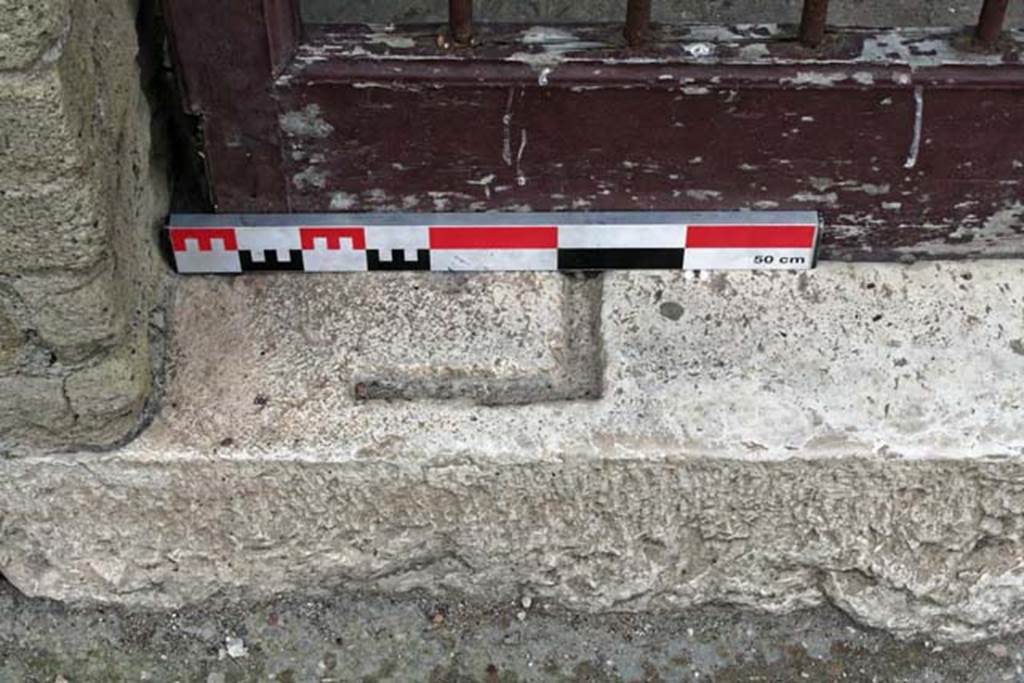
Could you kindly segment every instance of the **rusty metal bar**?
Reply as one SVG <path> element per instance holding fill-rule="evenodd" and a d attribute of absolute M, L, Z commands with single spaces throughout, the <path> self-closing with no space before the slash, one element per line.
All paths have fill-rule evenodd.
<path fill-rule="evenodd" d="M 637 47 L 645 43 L 650 34 L 651 0 L 628 0 L 626 22 L 624 33 L 628 44 L 632 47 Z"/>
<path fill-rule="evenodd" d="M 804 0 L 799 36 L 800 42 L 809 47 L 817 47 L 823 41 L 827 22 L 828 6 L 828 0 Z"/>
<path fill-rule="evenodd" d="M 471 40 L 472 35 L 473 7 L 473 0 L 449 0 L 449 24 L 451 37 L 454 43 L 462 45 L 468 44 Z"/>
<path fill-rule="evenodd" d="M 975 34 L 976 43 L 987 49 L 992 49 L 1001 34 L 1009 0 L 985 0 L 981 12 Z"/>

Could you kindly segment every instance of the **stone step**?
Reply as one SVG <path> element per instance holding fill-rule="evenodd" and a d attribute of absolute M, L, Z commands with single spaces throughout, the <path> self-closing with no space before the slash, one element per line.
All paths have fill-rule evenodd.
<path fill-rule="evenodd" d="M 1020 260 L 876 265 L 828 264 L 808 273 L 733 273 L 692 277 L 681 273 L 613 273 L 590 278 L 528 273 L 481 275 L 380 274 L 181 278 L 175 298 L 169 374 L 159 413 L 139 438 L 115 452 L 21 458 L 6 462 L 0 484 L 0 571 L 26 593 L 70 600 L 174 607 L 220 594 L 253 596 L 350 588 L 392 592 L 418 588 L 513 599 L 523 591 L 578 610 L 667 610 L 724 601 L 778 612 L 831 601 L 862 622 L 903 633 L 965 640 L 1024 627 L 1020 529 L 1024 524 L 1024 264 Z"/>

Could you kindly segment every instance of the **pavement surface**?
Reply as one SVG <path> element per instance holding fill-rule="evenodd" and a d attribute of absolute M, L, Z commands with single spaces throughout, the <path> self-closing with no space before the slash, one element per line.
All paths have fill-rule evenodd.
<path fill-rule="evenodd" d="M 93 681 L 197 681 L 204 683 L 247 681 L 433 681 L 525 682 L 534 681 L 1024 681 L 1024 635 L 962 646 L 941 645 L 927 640 L 905 641 L 854 624 L 837 611 L 825 607 L 776 618 L 732 608 L 709 607 L 668 615 L 583 615 L 558 611 L 525 595 L 512 604 L 483 604 L 449 596 L 440 598 L 414 594 L 396 598 L 341 593 L 314 600 L 294 596 L 256 603 L 228 604 L 212 601 L 200 607 L 171 612 L 105 607 L 70 607 L 52 601 L 27 598 L 0 581 L 0 681 L 62 683 Z"/>

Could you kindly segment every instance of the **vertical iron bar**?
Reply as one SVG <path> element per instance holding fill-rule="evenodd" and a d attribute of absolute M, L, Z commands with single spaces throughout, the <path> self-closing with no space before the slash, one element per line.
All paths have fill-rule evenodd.
<path fill-rule="evenodd" d="M 975 34 L 976 41 L 981 46 L 987 49 L 992 49 L 1001 34 L 1009 0 L 985 0 L 981 12 Z"/>
<path fill-rule="evenodd" d="M 472 35 L 473 5 L 473 0 L 449 0 L 449 23 L 451 36 L 454 43 L 464 45 L 470 42 Z"/>
<path fill-rule="evenodd" d="M 816 47 L 821 44 L 824 37 L 826 27 L 828 10 L 828 0 L 804 0 L 799 36 L 800 42 L 809 47 Z"/>
<path fill-rule="evenodd" d="M 651 12 L 651 0 L 628 0 L 625 31 L 624 32 L 627 42 L 632 47 L 637 47 L 643 44 L 649 37 Z"/>

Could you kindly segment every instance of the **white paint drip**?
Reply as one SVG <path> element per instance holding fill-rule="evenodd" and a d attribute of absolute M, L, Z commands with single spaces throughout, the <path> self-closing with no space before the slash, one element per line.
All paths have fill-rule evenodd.
<path fill-rule="evenodd" d="M 525 44 L 537 44 L 546 46 L 553 43 L 570 43 L 578 41 L 576 36 L 570 32 L 556 27 L 548 26 L 533 26 L 523 32 L 521 36 L 521 41 Z"/>
<path fill-rule="evenodd" d="M 332 194 L 330 205 L 331 210 L 343 211 L 351 208 L 357 204 L 357 197 L 352 194 L 344 192 L 336 192 Z"/>
<path fill-rule="evenodd" d="M 897 29 L 885 32 L 879 32 L 869 37 L 864 41 L 861 55 L 855 61 L 883 64 L 900 63 L 908 65 L 913 69 L 930 67 L 945 64 L 999 64 L 1002 60 L 1002 55 L 977 52 L 970 52 L 958 49 L 954 45 L 957 31 L 953 30 L 937 35 L 938 30 L 914 29 Z"/>
<path fill-rule="evenodd" d="M 742 59 L 752 61 L 757 61 L 768 60 L 771 56 L 768 46 L 762 43 L 755 43 L 757 44 L 746 45 L 740 48 L 737 55 Z"/>
<path fill-rule="evenodd" d="M 682 45 L 682 50 L 692 57 L 700 59 L 710 57 L 714 53 L 714 49 L 712 45 L 707 43 L 692 43 Z"/>
<path fill-rule="evenodd" d="M 489 199 L 491 195 L 490 183 L 491 185 L 497 177 L 493 174 L 488 174 L 477 180 L 468 180 L 467 183 L 471 185 L 478 185 L 484 188 L 485 197 Z"/>
<path fill-rule="evenodd" d="M 847 74 L 840 72 L 802 71 L 798 71 L 795 76 L 780 79 L 778 83 L 799 86 L 811 86 L 830 87 L 847 79 Z"/>
<path fill-rule="evenodd" d="M 540 47 L 540 51 L 522 52 L 517 52 L 509 56 L 507 60 L 523 63 L 543 71 L 543 67 L 552 67 L 564 61 L 566 54 L 590 49 L 606 47 L 601 43 L 590 41 L 581 41 L 573 34 L 563 29 L 546 26 L 533 26 L 522 33 L 520 41 L 523 45 Z"/>
<path fill-rule="evenodd" d="M 835 64 L 874 64 L 889 67 L 902 64 L 911 70 L 948 64 L 997 65 L 1005 63 L 1002 54 L 965 51 L 956 46 L 961 31 L 949 28 L 904 28 L 889 30 L 858 31 L 865 35 L 861 53 L 854 56 L 835 60 Z M 801 64 L 806 60 L 801 57 L 786 57 L 771 53 L 770 44 L 785 34 L 776 24 L 735 26 L 728 28 L 713 25 L 691 26 L 680 46 L 683 53 L 682 62 L 717 57 L 726 63 Z M 523 32 L 514 46 L 523 48 L 506 57 L 507 61 L 524 63 L 539 71 L 544 67 L 553 67 L 564 62 L 592 62 L 595 57 L 585 54 L 588 50 L 615 48 L 614 44 L 597 41 L 587 41 L 562 28 L 535 26 Z M 365 57 L 385 61 L 424 61 L 436 59 L 434 54 L 408 52 L 410 40 L 415 46 L 415 36 L 391 33 L 389 26 L 380 30 L 326 45 L 304 46 L 295 57 L 296 64 L 307 65 L 340 57 Z M 600 58 L 601 62 L 611 64 L 666 63 L 663 59 L 632 57 L 628 58 Z M 363 45 L 385 45 L 390 51 L 378 53 L 367 50 Z M 893 78 L 900 83 L 909 83 L 909 74 L 897 73 Z M 277 82 L 285 85 L 291 76 L 285 73 Z M 861 72 L 858 81 L 871 77 L 870 72 Z M 1024 32 L 1011 32 L 1016 41 Z"/>
<path fill-rule="evenodd" d="M 310 104 L 303 109 L 286 113 L 279 116 L 279 124 L 283 132 L 289 137 L 322 139 L 327 137 L 334 131 L 334 127 L 323 118 L 321 108 L 316 104 Z"/>
<path fill-rule="evenodd" d="M 292 180 L 295 187 L 301 190 L 310 187 L 322 189 L 326 186 L 326 172 L 313 166 L 310 166 L 301 172 L 293 175 Z"/>
<path fill-rule="evenodd" d="M 523 128 L 521 131 L 521 139 L 516 158 L 516 182 L 521 187 L 527 185 L 527 180 L 522 171 L 521 163 L 527 143 L 527 131 Z"/>
<path fill-rule="evenodd" d="M 838 196 L 835 192 L 821 193 L 803 192 L 792 195 L 790 199 L 799 202 L 811 203 L 828 206 L 835 206 L 838 200 Z"/>
<path fill-rule="evenodd" d="M 907 159 L 904 165 L 905 169 L 911 169 L 916 166 L 920 149 L 920 145 L 923 123 L 923 111 L 924 105 L 923 90 L 923 86 L 916 86 L 914 90 L 915 110 L 913 136 Z"/>
<path fill-rule="evenodd" d="M 399 49 L 406 49 L 415 47 L 415 41 L 409 36 L 394 35 L 386 32 L 379 32 L 377 33 L 371 33 L 366 36 L 367 42 L 382 44 L 390 48 Z"/>
<path fill-rule="evenodd" d="M 712 190 L 702 189 L 695 190 L 686 190 L 686 196 L 697 201 L 709 201 L 720 198 L 722 196 L 720 192 Z"/>
<path fill-rule="evenodd" d="M 891 185 L 886 183 L 880 184 L 862 183 L 852 180 L 838 181 L 828 178 L 814 177 L 810 177 L 808 183 L 815 191 L 822 192 L 835 188 L 839 188 L 849 192 L 862 192 L 869 195 L 874 196 L 884 195 L 889 193 L 891 189 Z"/>
<path fill-rule="evenodd" d="M 510 167 L 512 166 L 511 143 L 511 127 L 513 115 L 513 108 L 515 92 L 515 88 L 510 88 L 508 95 L 506 107 L 506 111 L 502 118 L 503 128 L 503 135 L 502 158 L 505 164 Z"/>

